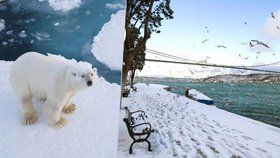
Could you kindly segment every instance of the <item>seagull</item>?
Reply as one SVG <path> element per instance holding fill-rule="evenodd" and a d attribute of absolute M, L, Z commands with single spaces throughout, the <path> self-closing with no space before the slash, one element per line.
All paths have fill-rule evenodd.
<path fill-rule="evenodd" d="M 271 17 L 275 19 L 275 16 L 273 12 L 271 12 Z"/>
<path fill-rule="evenodd" d="M 189 69 L 189 71 L 192 73 L 190 74 L 194 74 L 194 72 Z"/>
<path fill-rule="evenodd" d="M 228 47 L 221 45 L 215 45 L 216 47 L 221 48 L 225 48 L 226 49 Z"/>
<path fill-rule="evenodd" d="M 243 70 L 238 70 L 242 73 L 246 72 L 244 71 L 246 70 L 241 71 Z"/>
<path fill-rule="evenodd" d="M 247 45 L 249 43 L 241 42 L 240 43 L 240 44 L 245 45 Z"/>
<path fill-rule="evenodd" d="M 207 26 L 205 26 L 205 29 L 208 29 L 206 30 L 208 34 L 209 32 L 209 30 Z"/>
<path fill-rule="evenodd" d="M 251 40 L 251 42 L 254 42 L 259 45 L 262 45 L 267 48 L 270 48 L 268 45 L 261 41 L 255 40 Z M 252 47 L 252 46 L 251 45 L 251 47 Z"/>
<path fill-rule="evenodd" d="M 280 27 L 278 26 L 275 27 L 278 29 L 280 29 Z"/>
<path fill-rule="evenodd" d="M 249 41 L 250 47 L 251 47 L 255 46 L 250 42 Z"/>
<path fill-rule="evenodd" d="M 202 43 L 204 43 L 208 41 L 208 39 L 206 39 L 201 42 Z"/>
<path fill-rule="evenodd" d="M 251 57 L 246 57 L 242 59 L 248 60 L 247 59 Z"/>
<path fill-rule="evenodd" d="M 246 25 L 247 25 L 247 22 L 244 21 L 243 23 Z"/>
<path fill-rule="evenodd" d="M 204 60 L 200 61 L 202 63 L 207 63 L 207 60 L 211 57 L 207 56 L 206 57 Z"/>
<path fill-rule="evenodd" d="M 239 57 L 241 57 L 241 54 L 239 54 Z"/>

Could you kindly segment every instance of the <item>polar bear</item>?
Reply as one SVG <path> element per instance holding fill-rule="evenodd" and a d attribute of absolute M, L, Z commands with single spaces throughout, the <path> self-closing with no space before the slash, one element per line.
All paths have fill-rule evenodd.
<path fill-rule="evenodd" d="M 35 110 L 33 105 L 32 98 L 35 97 L 39 98 L 45 101 L 46 105 L 45 110 L 46 117 L 49 123 L 55 127 L 63 127 L 68 122 L 60 116 L 62 111 L 68 113 L 75 111 L 75 105 L 70 102 L 71 97 L 79 90 L 83 89 L 92 85 L 97 76 L 96 68 L 92 69 L 91 66 L 83 67 L 77 63 L 72 63 L 59 60 L 53 57 L 46 56 L 36 52 L 28 52 L 19 57 L 14 63 L 11 69 L 10 78 L 10 83 L 16 95 L 20 101 L 24 117 L 23 122 L 28 125 L 34 123 L 38 120 L 38 116 Z"/>

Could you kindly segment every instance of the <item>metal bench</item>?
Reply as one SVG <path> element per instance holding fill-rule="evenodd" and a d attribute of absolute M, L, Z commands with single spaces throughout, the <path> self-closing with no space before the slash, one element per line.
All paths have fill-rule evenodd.
<path fill-rule="evenodd" d="M 132 112 L 126 107 L 125 106 L 126 114 L 126 115 L 124 119 L 123 120 L 125 123 L 127 127 L 128 132 L 130 136 L 133 140 L 132 144 L 131 144 L 129 149 L 129 153 L 132 154 L 133 149 L 132 148 L 135 143 L 146 142 L 148 143 L 148 151 L 152 151 L 151 147 L 151 143 L 148 140 L 149 137 L 152 132 L 154 132 L 154 129 L 152 129 L 151 124 L 146 121 L 147 117 L 144 111 L 143 110 L 139 110 Z M 135 122 L 139 120 L 144 123 L 140 123 L 138 124 Z"/>

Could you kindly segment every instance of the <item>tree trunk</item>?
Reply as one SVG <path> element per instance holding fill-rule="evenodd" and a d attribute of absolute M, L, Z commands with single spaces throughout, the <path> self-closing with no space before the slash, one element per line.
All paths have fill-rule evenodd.
<path fill-rule="evenodd" d="M 136 69 L 133 68 L 131 71 L 130 82 L 130 87 L 133 88 L 134 82 L 134 80 Z"/>
<path fill-rule="evenodd" d="M 125 52 L 124 55 L 125 53 L 125 58 L 123 60 L 124 63 L 122 71 L 122 93 L 126 85 L 127 75 L 129 70 L 131 69 L 133 60 L 134 57 L 132 53 L 126 53 L 126 50 L 123 52 Z M 123 48 L 125 49 L 127 48 Z"/>

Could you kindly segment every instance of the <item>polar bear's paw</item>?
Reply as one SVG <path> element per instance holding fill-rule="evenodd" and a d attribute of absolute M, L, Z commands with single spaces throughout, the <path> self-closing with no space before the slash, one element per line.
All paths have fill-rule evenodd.
<path fill-rule="evenodd" d="M 54 124 L 55 128 L 60 128 L 64 127 L 67 123 L 66 119 L 65 119 L 61 117 L 59 121 Z"/>
<path fill-rule="evenodd" d="M 38 120 L 38 115 L 34 112 L 35 113 L 25 114 L 23 122 L 25 125 L 30 125 L 36 123 Z"/>
<path fill-rule="evenodd" d="M 64 113 L 73 113 L 76 109 L 76 105 L 72 103 L 69 105 L 64 107 L 63 110 Z"/>

